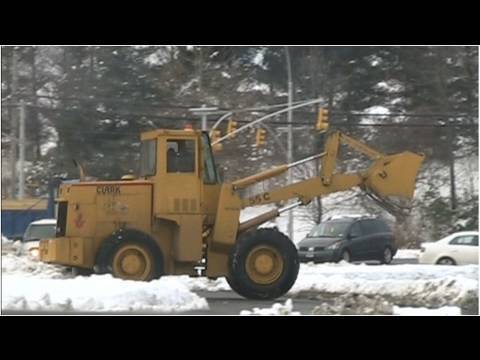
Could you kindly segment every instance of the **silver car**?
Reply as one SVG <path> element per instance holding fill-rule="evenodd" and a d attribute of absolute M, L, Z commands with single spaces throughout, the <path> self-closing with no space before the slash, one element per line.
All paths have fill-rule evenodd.
<path fill-rule="evenodd" d="M 33 222 L 29 224 L 25 232 L 21 241 L 21 245 L 19 248 L 19 253 L 23 255 L 24 254 L 29 254 L 37 258 L 38 254 L 39 243 L 41 239 L 51 238 L 55 237 L 56 233 L 56 219 L 41 219 Z"/>

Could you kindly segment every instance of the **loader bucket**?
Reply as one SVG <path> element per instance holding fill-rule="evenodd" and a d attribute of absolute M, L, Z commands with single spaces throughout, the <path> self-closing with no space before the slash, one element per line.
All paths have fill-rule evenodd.
<path fill-rule="evenodd" d="M 375 162 L 367 172 L 367 177 L 364 184 L 369 190 L 379 197 L 385 199 L 391 197 L 398 197 L 407 200 L 411 200 L 414 194 L 417 175 L 425 156 L 406 151 L 402 153 L 383 157 Z"/>

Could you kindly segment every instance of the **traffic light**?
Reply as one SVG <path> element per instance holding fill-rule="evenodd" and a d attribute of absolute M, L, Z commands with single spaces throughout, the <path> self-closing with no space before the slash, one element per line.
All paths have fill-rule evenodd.
<path fill-rule="evenodd" d="M 227 130 L 227 135 L 228 135 L 232 138 L 236 136 L 235 134 L 231 135 L 231 133 L 237 130 L 238 126 L 238 122 L 233 120 L 229 120 Z"/>
<path fill-rule="evenodd" d="M 212 134 L 211 141 L 212 144 L 217 141 L 221 138 L 221 131 L 219 130 L 214 130 Z M 223 144 L 220 143 L 212 145 L 212 148 L 213 152 L 218 152 L 222 150 L 223 148 Z"/>
<path fill-rule="evenodd" d="M 266 142 L 266 130 L 261 128 L 260 127 L 257 131 L 256 136 L 256 146 L 265 146 Z"/>
<path fill-rule="evenodd" d="M 329 127 L 329 110 L 325 108 L 320 108 L 318 116 L 318 120 L 316 125 L 316 129 L 320 131 L 327 131 Z"/>

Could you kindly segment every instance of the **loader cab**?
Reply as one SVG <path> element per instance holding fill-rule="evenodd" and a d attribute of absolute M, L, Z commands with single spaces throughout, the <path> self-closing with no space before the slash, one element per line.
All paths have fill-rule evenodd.
<path fill-rule="evenodd" d="M 156 130 L 141 134 L 141 141 L 140 177 L 153 182 L 154 190 L 154 213 L 159 214 L 198 214 L 203 212 L 202 208 L 205 203 L 204 199 L 208 199 L 207 194 L 211 192 L 212 186 L 218 192 L 220 182 L 212 151 L 208 133 L 196 130 Z"/>

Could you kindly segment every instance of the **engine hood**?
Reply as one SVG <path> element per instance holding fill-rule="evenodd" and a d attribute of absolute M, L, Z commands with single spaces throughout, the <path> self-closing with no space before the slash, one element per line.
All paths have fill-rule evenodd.
<path fill-rule="evenodd" d="M 298 243 L 298 247 L 313 247 L 317 246 L 322 247 L 326 247 L 343 239 L 339 238 L 325 237 L 316 237 L 314 238 L 306 238 L 301 241 Z"/>

